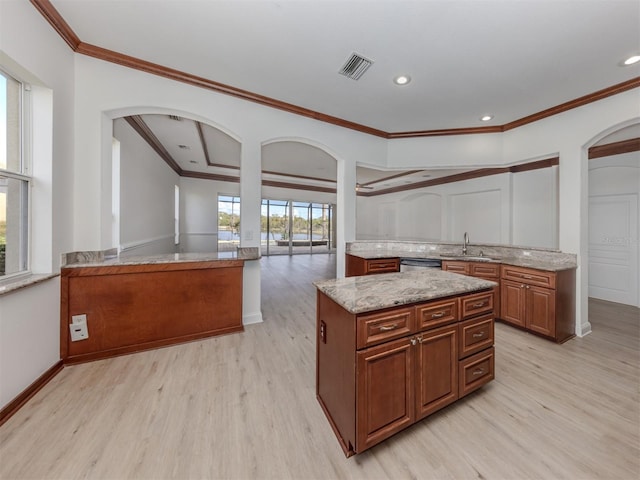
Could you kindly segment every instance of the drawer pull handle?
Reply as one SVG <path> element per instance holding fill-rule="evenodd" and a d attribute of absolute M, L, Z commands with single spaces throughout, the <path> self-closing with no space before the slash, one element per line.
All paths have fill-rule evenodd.
<path fill-rule="evenodd" d="M 475 376 L 484 374 L 484 369 L 480 368 L 473 371 L 472 374 L 473 375 Z"/>
<path fill-rule="evenodd" d="M 523 278 L 527 279 L 531 279 L 534 278 L 530 275 L 522 275 Z"/>
<path fill-rule="evenodd" d="M 481 338 L 485 336 L 485 332 L 483 331 L 479 333 L 474 333 L 473 336 L 473 338 Z"/>
<path fill-rule="evenodd" d="M 440 318 L 444 316 L 444 312 L 440 312 L 432 314 L 432 318 Z"/>
<path fill-rule="evenodd" d="M 382 331 L 390 331 L 395 329 L 398 325 L 394 323 L 395 324 L 387 325 L 383 325 L 379 327 L 379 330 Z"/>
<path fill-rule="evenodd" d="M 485 302 L 478 302 L 473 305 L 474 308 L 479 308 L 485 306 Z"/>

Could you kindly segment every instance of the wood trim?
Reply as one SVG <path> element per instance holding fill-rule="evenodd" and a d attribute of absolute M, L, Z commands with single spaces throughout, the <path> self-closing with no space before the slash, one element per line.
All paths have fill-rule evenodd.
<path fill-rule="evenodd" d="M 503 125 L 503 131 L 507 131 L 557 114 L 562 113 L 575 108 L 583 106 L 588 104 L 635 88 L 640 87 L 640 76 L 629 80 L 600 90 L 578 98 L 533 114 Z"/>
<path fill-rule="evenodd" d="M 235 170 L 240 170 L 240 166 L 231 165 L 214 163 L 209 163 L 208 166 L 223 168 Z"/>
<path fill-rule="evenodd" d="M 534 170 L 540 169 L 547 168 L 559 165 L 559 157 L 554 157 L 552 158 L 530 162 L 524 164 L 514 165 L 508 168 L 510 173 L 517 173 Z"/>
<path fill-rule="evenodd" d="M 93 45 L 81 42 L 75 52 L 113 63 L 202 88 L 229 95 L 266 106 L 327 123 L 358 131 L 383 138 L 387 138 L 386 132 L 298 106 L 217 82 L 201 77 L 126 55 Z"/>
<path fill-rule="evenodd" d="M 78 47 L 82 43 L 79 38 L 51 3 L 49 0 L 31 0 L 31 3 L 70 47 L 73 51 L 77 51 Z"/>
<path fill-rule="evenodd" d="M 263 186 L 267 186 L 292 189 L 308 191 L 312 191 L 328 193 L 335 193 L 337 192 L 336 188 L 325 187 L 306 185 L 295 184 L 286 182 L 275 181 L 267 180 L 263 180 L 262 183 Z"/>
<path fill-rule="evenodd" d="M 218 174 L 204 172 L 200 172 L 190 171 L 183 170 L 180 175 L 182 177 L 195 178 L 227 182 L 238 183 L 240 182 L 240 177 Z"/>
<path fill-rule="evenodd" d="M 489 126 L 485 127 L 475 127 L 455 128 L 430 130 L 416 131 L 402 132 L 388 133 L 386 137 L 390 139 L 407 138 L 420 137 L 441 136 L 462 135 L 477 134 L 496 133 L 500 133 L 504 131 L 502 126 Z"/>
<path fill-rule="evenodd" d="M 209 155 L 208 148 L 204 134 L 201 122 L 195 120 L 195 123 L 198 133 L 202 149 L 204 154 L 206 165 L 213 166 Z"/>
<path fill-rule="evenodd" d="M 268 174 L 287 177 L 297 178 L 317 181 L 330 182 L 335 184 L 337 182 L 334 180 L 316 177 L 299 175 L 295 174 L 284 173 L 272 171 L 262 170 L 262 174 Z"/>
<path fill-rule="evenodd" d="M 559 157 L 553 157 L 553 158 L 530 162 L 528 163 L 506 167 L 484 168 L 424 181 L 412 184 L 399 186 L 375 192 L 364 192 L 358 191 L 355 195 L 366 197 L 388 194 L 451 183 L 505 173 L 517 173 L 559 165 Z"/>
<path fill-rule="evenodd" d="M 305 108 L 180 71 L 83 42 L 77 36 L 62 17 L 48 0 L 29 0 L 75 52 L 113 63 L 220 93 L 229 95 L 262 105 L 375 136 L 390 139 L 492 133 L 501 133 L 605 98 L 640 86 L 640 77 L 634 78 L 516 120 L 500 126 L 457 128 L 388 133 L 384 131 Z"/>
<path fill-rule="evenodd" d="M 137 115 L 123 117 L 148 144 L 167 164 L 171 168 L 179 175 L 183 174 L 182 169 L 143 120 L 141 116 Z"/>
<path fill-rule="evenodd" d="M 10 418 L 39 391 L 63 369 L 64 365 L 61 359 L 47 370 L 8 404 L 0 410 L 0 426 L 4 424 Z"/>
<path fill-rule="evenodd" d="M 640 138 L 635 138 L 592 147 L 588 151 L 588 160 L 609 156 L 616 155 L 638 151 L 640 151 Z"/>
<path fill-rule="evenodd" d="M 422 169 L 420 170 L 412 170 L 385 177 L 372 181 L 364 183 L 360 183 L 359 186 L 361 187 L 365 187 L 378 183 L 405 176 L 414 174 L 423 171 Z"/>

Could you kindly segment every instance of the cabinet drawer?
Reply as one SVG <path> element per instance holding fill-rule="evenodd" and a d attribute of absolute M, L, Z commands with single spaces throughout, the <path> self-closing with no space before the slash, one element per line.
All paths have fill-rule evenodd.
<path fill-rule="evenodd" d="M 459 398 L 464 396 L 481 387 L 495 378 L 494 360 L 495 354 L 494 347 L 492 347 L 465 359 L 459 362 Z"/>
<path fill-rule="evenodd" d="M 357 349 L 363 348 L 407 335 L 415 331 L 414 322 L 414 307 L 408 307 L 384 312 L 380 312 L 368 315 L 357 316 Z"/>
<path fill-rule="evenodd" d="M 509 265 L 502 265 L 502 278 L 505 279 L 532 285 L 555 289 L 556 287 L 556 276 L 555 272 L 550 272 L 525 268 L 508 266 Z"/>
<path fill-rule="evenodd" d="M 463 319 L 470 318 L 470 317 L 485 313 L 493 313 L 494 309 L 494 292 L 493 291 L 484 292 L 463 297 L 461 300 L 461 315 Z"/>
<path fill-rule="evenodd" d="M 449 272 L 464 274 L 469 274 L 469 264 L 466 262 L 453 261 L 443 260 L 442 263 L 442 270 L 451 271 Z"/>
<path fill-rule="evenodd" d="M 470 275 L 483 278 L 489 279 L 500 278 L 500 264 L 478 263 L 470 263 Z"/>
<path fill-rule="evenodd" d="M 465 321 L 459 324 L 459 329 L 458 354 L 460 359 L 467 357 L 484 349 L 493 346 L 494 340 L 494 320 L 493 315 L 489 314 L 481 317 Z"/>
<path fill-rule="evenodd" d="M 399 258 L 393 258 L 389 259 L 377 259 L 367 260 L 366 265 L 366 273 L 374 273 L 399 272 Z"/>
<path fill-rule="evenodd" d="M 458 311 L 458 299 L 452 299 L 446 301 L 436 302 L 416 307 L 417 329 L 418 331 L 444 325 L 455 322 L 459 320 Z"/>

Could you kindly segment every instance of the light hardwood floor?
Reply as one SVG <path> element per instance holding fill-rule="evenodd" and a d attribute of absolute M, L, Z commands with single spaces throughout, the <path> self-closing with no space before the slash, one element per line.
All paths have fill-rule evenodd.
<path fill-rule="evenodd" d="M 315 290 L 310 281 L 335 276 L 332 255 L 262 258 L 262 300 L 264 323 L 246 327 L 245 332 L 66 368 L 0 429 L 0 479 L 109 479 L 218 478 L 327 479 L 331 478 L 554 479 L 637 479 L 640 475 L 639 309 L 598 301 L 589 302 L 593 334 L 558 345 L 499 323 L 496 327 L 496 381 L 360 455 L 346 459 L 315 397 Z"/>

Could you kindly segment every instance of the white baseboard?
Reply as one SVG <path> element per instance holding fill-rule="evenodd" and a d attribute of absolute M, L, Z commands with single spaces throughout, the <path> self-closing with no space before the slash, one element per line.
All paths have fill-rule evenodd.
<path fill-rule="evenodd" d="M 256 313 L 248 315 L 243 315 L 243 325 L 247 325 L 261 323 L 263 322 L 263 320 L 261 312 Z"/>

